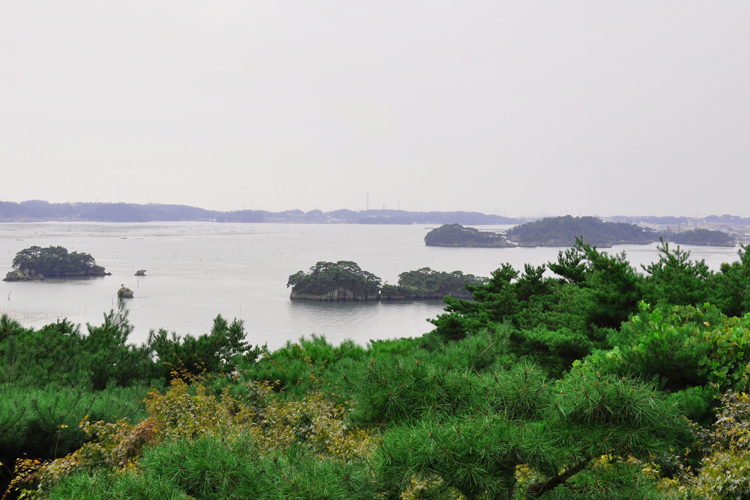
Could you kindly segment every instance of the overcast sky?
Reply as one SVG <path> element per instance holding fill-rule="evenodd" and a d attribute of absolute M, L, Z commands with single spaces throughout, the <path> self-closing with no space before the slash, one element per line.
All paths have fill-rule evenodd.
<path fill-rule="evenodd" d="M 750 216 L 750 1 L 658 1 L 584 2 L 414 1 L 99 1 L 22 1 L 0 3 L 0 195 L 5 200 L 91 201 L 180 203 L 212 209 L 365 209 L 368 191 L 370 208 L 470 210 L 509 215 L 569 214 L 630 215 L 687 215 L 730 214 Z"/>

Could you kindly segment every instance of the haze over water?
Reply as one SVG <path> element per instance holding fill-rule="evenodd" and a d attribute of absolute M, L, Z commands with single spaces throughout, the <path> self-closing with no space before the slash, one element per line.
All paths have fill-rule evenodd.
<path fill-rule="evenodd" d="M 561 248 L 445 248 L 424 246 L 423 237 L 434 226 L 408 225 L 358 225 L 232 224 L 187 222 L 126 224 L 45 222 L 47 223 L 0 223 L 0 274 L 10 271 L 14 253 L 33 245 L 66 247 L 70 251 L 88 252 L 113 276 L 80 280 L 49 280 L 42 282 L 0 282 L 0 314 L 6 313 L 26 326 L 38 327 L 64 317 L 76 323 L 101 324 L 103 314 L 115 305 L 116 291 L 122 283 L 135 291 L 135 299 L 128 301 L 130 319 L 135 327 L 131 342 L 144 342 L 150 329 L 164 328 L 182 335 L 207 333 L 216 315 L 244 320 L 248 339 L 253 344 L 267 344 L 272 349 L 311 334 L 325 335 L 333 344 L 349 338 L 362 345 L 371 339 L 420 336 L 432 328 L 425 320 L 441 313 L 444 304 L 440 301 L 391 303 L 344 303 L 290 302 L 287 277 L 300 270 L 307 270 L 318 261 L 351 260 L 393 285 L 401 272 L 427 267 L 441 271 L 457 271 L 486 276 L 507 261 L 520 271 L 525 263 L 537 265 L 555 260 Z M 695 259 L 705 259 L 710 268 L 717 271 L 721 263 L 737 261 L 737 248 L 687 247 Z M 656 245 L 618 245 L 607 252 L 626 251 L 629 262 L 637 268 L 657 259 Z M 146 277 L 134 277 L 137 269 L 147 269 Z M 481 229 L 505 229 L 498 225 Z"/>

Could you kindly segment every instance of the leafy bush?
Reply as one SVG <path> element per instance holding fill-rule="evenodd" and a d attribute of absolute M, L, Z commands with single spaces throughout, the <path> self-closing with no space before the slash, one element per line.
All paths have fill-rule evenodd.
<path fill-rule="evenodd" d="M 597 370 L 619 373 L 637 373 L 647 376 L 658 376 L 669 390 L 676 391 L 695 386 L 715 385 L 721 390 L 728 388 L 742 389 L 747 386 L 750 373 L 750 314 L 742 318 L 728 318 L 710 303 L 701 308 L 690 306 L 659 306 L 652 308 L 649 304 L 642 302 L 638 313 L 622 326 L 621 330 L 613 334 L 609 340 L 616 346 L 612 351 L 599 353 L 586 360 Z"/>
<path fill-rule="evenodd" d="M 691 429 L 702 447 L 709 452 L 703 459 L 699 473 L 695 476 L 684 472 L 679 478 L 663 480 L 662 489 L 676 498 L 703 498 L 709 500 L 729 500 L 750 498 L 750 396 L 746 393 L 737 393 L 730 391 L 721 396 L 721 407 L 717 414 L 714 429 L 706 429 L 691 423 Z"/>
<path fill-rule="evenodd" d="M 144 498 L 151 498 L 143 489 L 143 477 L 153 478 L 153 484 L 162 484 L 167 495 L 198 495 L 202 498 L 244 498 L 249 495 L 259 498 L 280 498 L 296 492 L 322 494 L 342 498 L 374 489 L 372 480 L 363 481 L 363 475 L 372 475 L 366 459 L 376 444 L 368 432 L 349 428 L 345 424 L 346 409 L 327 400 L 320 394 L 311 394 L 299 401 L 285 401 L 276 397 L 269 385 L 252 382 L 234 385 L 231 378 L 219 394 L 199 381 L 189 386 L 182 378 L 175 378 L 170 388 L 164 394 L 152 390 L 145 405 L 149 416 L 136 424 L 120 419 L 112 423 L 84 420 L 79 426 L 91 441 L 66 457 L 43 463 L 30 460 L 21 461 L 14 485 L 19 488 L 34 488 L 26 494 L 40 498 L 85 497 L 143 492 Z M 330 477 L 331 483 L 314 482 L 322 476 Z M 90 477 L 100 478 L 92 483 Z"/>

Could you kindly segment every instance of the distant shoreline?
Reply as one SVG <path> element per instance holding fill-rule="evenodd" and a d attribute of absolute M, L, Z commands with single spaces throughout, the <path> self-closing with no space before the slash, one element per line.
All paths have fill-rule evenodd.
<path fill-rule="evenodd" d="M 358 211 L 345 209 L 329 211 L 313 210 L 306 212 L 299 210 L 289 210 L 277 212 L 261 210 L 215 211 L 186 205 L 114 203 L 50 203 L 39 200 L 19 202 L 0 202 L 0 223 L 67 222 L 100 222 L 123 223 L 156 222 L 220 222 L 243 223 L 289 223 L 402 225 L 421 224 L 504 225 L 515 225 L 555 216 L 533 217 L 511 217 L 468 211 L 431 211 L 427 212 L 384 209 Z M 679 216 L 624 216 L 598 217 L 604 221 L 651 225 L 695 227 L 700 223 L 712 226 L 719 225 L 750 228 L 750 218 L 728 215 L 712 215 L 702 218 Z"/>
<path fill-rule="evenodd" d="M 0 222 L 102 222 L 125 223 L 152 222 L 220 222 L 243 223 L 335 223 L 393 225 L 462 223 L 468 225 L 519 224 L 529 220 L 524 218 L 512 218 L 477 212 L 454 211 L 450 212 L 414 212 L 389 209 L 357 211 L 344 209 L 325 212 L 318 210 L 304 212 L 300 210 L 289 210 L 281 212 L 273 212 L 261 210 L 247 210 L 223 212 L 182 205 L 149 204 L 145 205 L 120 203 L 50 203 L 42 201 L 17 202 L 0 202 Z"/>

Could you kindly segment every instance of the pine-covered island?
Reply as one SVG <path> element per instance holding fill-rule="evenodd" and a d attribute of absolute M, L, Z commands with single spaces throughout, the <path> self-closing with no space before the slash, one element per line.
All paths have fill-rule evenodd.
<path fill-rule="evenodd" d="M 719 231 L 703 229 L 696 229 L 675 233 L 665 233 L 664 240 L 678 244 L 702 246 L 712 246 L 735 247 L 735 239 L 729 234 Z"/>
<path fill-rule="evenodd" d="M 649 244 L 659 240 L 659 234 L 632 224 L 624 223 L 606 222 L 592 216 L 576 217 L 569 216 L 547 218 L 513 227 L 506 232 L 506 238 L 522 247 L 536 247 L 540 246 L 569 247 L 575 244 L 576 237 L 582 237 L 585 242 L 598 247 L 608 247 L 621 244 Z"/>
<path fill-rule="evenodd" d="M 499 248 L 516 246 L 507 241 L 504 236 L 494 232 L 484 231 L 480 231 L 476 228 L 466 227 L 456 223 L 454 224 L 446 224 L 432 230 L 425 236 L 424 241 L 427 246 L 462 247 L 492 247 Z"/>
<path fill-rule="evenodd" d="M 103 266 L 96 265 L 95 259 L 88 253 L 70 252 L 62 246 L 52 246 L 46 247 L 32 246 L 18 252 L 12 262 L 13 271 L 7 273 L 3 281 L 22 281 L 43 280 L 47 278 L 64 278 L 97 277 L 110 275 Z"/>
<path fill-rule="evenodd" d="M 290 300 L 326 301 L 356 301 L 441 300 L 447 296 L 466 299 L 471 299 L 473 293 L 466 287 L 484 285 L 489 282 L 489 278 L 465 274 L 460 271 L 446 272 L 436 271 L 426 267 L 418 270 L 401 273 L 397 285 L 381 284 L 382 280 L 373 274 L 363 270 L 355 263 L 350 261 L 329 262 L 321 261 L 312 266 L 308 273 L 300 271 L 290 276 L 287 285 L 292 288 Z"/>

